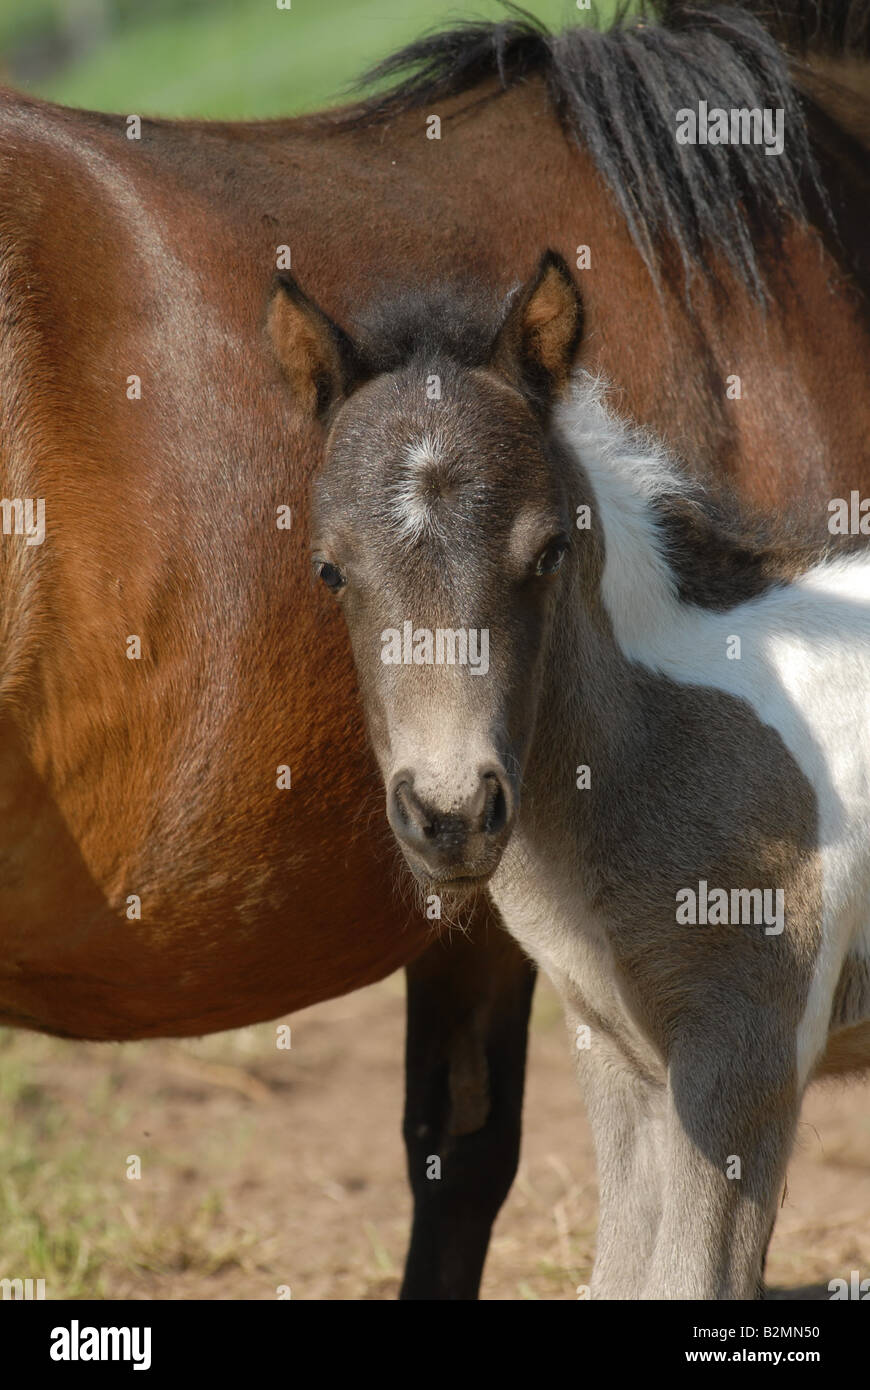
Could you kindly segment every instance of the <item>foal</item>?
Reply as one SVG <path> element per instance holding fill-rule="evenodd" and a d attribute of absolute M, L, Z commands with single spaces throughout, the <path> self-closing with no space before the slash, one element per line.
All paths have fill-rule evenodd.
<path fill-rule="evenodd" d="M 596 1143 L 602 1195 L 593 1296 L 621 1298 L 754 1298 L 804 1090 L 813 1076 L 870 1064 L 870 558 L 863 548 L 828 554 L 822 548 L 764 536 L 715 506 L 658 448 L 609 413 L 594 382 L 569 376 L 582 331 L 582 305 L 566 265 L 552 252 L 499 318 L 464 300 L 390 302 L 350 340 L 285 277 L 270 303 L 270 334 L 291 386 L 327 429 L 325 463 L 315 486 L 314 567 L 344 607 L 373 745 L 384 777 L 389 823 L 429 901 L 486 885 L 508 928 L 555 983 L 576 1036 L 576 1055 Z"/>

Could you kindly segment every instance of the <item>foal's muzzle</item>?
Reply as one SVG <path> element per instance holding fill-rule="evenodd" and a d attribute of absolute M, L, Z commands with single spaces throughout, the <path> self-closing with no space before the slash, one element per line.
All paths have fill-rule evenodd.
<path fill-rule="evenodd" d="M 415 791 L 413 771 L 405 770 L 397 773 L 391 781 L 387 798 L 388 819 L 411 867 L 418 876 L 430 882 L 458 888 L 484 882 L 495 870 L 511 832 L 514 814 L 514 797 L 509 780 L 501 767 L 492 765 L 479 770 L 476 791 L 467 800 L 446 810 L 426 801 Z"/>

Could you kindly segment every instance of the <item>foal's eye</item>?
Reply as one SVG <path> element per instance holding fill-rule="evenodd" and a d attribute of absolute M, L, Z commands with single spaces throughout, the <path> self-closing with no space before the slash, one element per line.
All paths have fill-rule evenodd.
<path fill-rule="evenodd" d="M 535 567 L 535 575 L 542 576 L 553 574 L 560 568 L 568 548 L 568 541 L 566 537 L 560 536 L 551 540 L 538 557 Z"/>
<path fill-rule="evenodd" d="M 327 561 L 315 561 L 316 574 L 331 592 L 336 593 L 344 587 L 347 581 L 346 576 L 339 567 Z"/>

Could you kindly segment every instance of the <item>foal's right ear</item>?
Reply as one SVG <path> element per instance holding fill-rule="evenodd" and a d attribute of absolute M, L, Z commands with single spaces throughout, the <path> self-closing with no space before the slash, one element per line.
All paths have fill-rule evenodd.
<path fill-rule="evenodd" d="M 583 306 L 579 291 L 566 262 L 556 251 L 548 250 L 542 256 L 534 275 L 512 298 L 492 349 L 492 365 L 524 392 L 533 406 L 544 414 L 568 381 L 575 354 L 582 338 L 584 322 Z"/>
<path fill-rule="evenodd" d="M 275 275 L 267 322 L 268 333 L 277 356 L 300 408 L 322 420 L 339 400 L 346 396 L 361 379 L 362 370 L 359 352 L 349 336 L 320 309 L 301 289 L 293 277 L 284 271 Z"/>

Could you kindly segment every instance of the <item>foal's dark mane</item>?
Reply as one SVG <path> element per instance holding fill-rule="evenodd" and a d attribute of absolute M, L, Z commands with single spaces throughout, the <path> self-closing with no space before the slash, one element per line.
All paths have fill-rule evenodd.
<path fill-rule="evenodd" d="M 715 5 L 695 9 L 682 0 L 647 0 L 644 12 L 659 21 L 628 17 L 623 7 L 610 29 L 574 26 L 557 35 L 518 7 L 505 3 L 511 17 L 502 22 L 468 22 L 425 36 L 384 60 L 361 79 L 360 86 L 391 81 L 395 85 L 334 118 L 343 129 L 381 124 L 400 114 L 468 91 L 495 78 L 504 92 L 535 76 L 542 76 L 565 131 L 587 148 L 625 217 L 632 236 L 656 282 L 662 241 L 676 245 L 688 281 L 696 264 L 706 271 L 704 248 L 723 255 L 759 302 L 766 294 L 758 254 L 761 241 L 774 253 L 790 221 L 805 222 L 805 198 L 810 192 L 827 211 L 827 199 L 809 141 L 803 110 L 778 38 L 798 51 L 870 54 L 870 0 L 747 0 L 740 8 Z M 784 110 L 785 148 L 780 156 L 767 156 L 763 144 L 677 146 L 674 114 L 681 108 L 696 108 L 700 99 L 724 109 L 766 107 Z"/>

